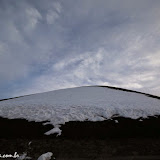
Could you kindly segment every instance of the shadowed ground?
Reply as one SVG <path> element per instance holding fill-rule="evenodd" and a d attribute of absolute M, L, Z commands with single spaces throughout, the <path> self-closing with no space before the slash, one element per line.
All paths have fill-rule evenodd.
<path fill-rule="evenodd" d="M 53 128 L 51 125 L 42 126 L 42 123 L 30 122 L 26 120 L 22 120 L 18 119 L 10 120 L 4 118 L 0 118 L 0 153 L 12 153 L 16 152 L 20 153 L 27 152 L 28 156 L 32 157 L 35 160 L 39 157 L 38 156 L 46 152 L 50 151 L 54 153 L 54 157 L 58 160 L 90 160 L 94 159 L 101 160 L 105 159 L 110 160 L 122 160 L 120 159 L 129 160 L 148 160 L 146 159 L 155 160 L 160 159 L 160 117 L 151 117 L 142 121 L 129 119 L 129 118 L 116 117 L 112 120 L 108 120 L 100 122 L 71 122 L 67 123 L 61 127 L 62 131 L 62 135 L 60 137 L 56 137 L 56 135 L 46 136 L 43 133 Z M 118 121 L 118 123 L 115 123 L 116 119 Z M 31 143 L 29 146 L 29 141 Z"/>

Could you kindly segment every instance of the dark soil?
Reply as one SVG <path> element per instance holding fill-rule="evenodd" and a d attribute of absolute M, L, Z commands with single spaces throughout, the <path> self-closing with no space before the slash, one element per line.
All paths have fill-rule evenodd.
<path fill-rule="evenodd" d="M 74 160 L 82 159 L 86 159 L 90 160 L 95 159 L 106 159 L 110 158 L 123 157 L 123 158 L 128 157 L 135 157 L 139 156 L 139 157 L 143 156 L 148 157 L 153 156 L 160 159 L 160 139 L 154 138 L 134 138 L 102 139 L 72 139 L 56 138 L 58 139 L 52 138 L 35 138 L 25 139 L 17 138 L 15 139 L 0 139 L 0 143 L 1 153 L 11 153 L 18 152 L 18 154 L 25 152 L 27 152 L 28 157 L 29 156 L 33 158 L 31 159 L 37 160 L 37 159 L 40 155 L 49 151 L 53 153 L 53 155 L 57 160 L 68 159 L 76 159 Z M 29 145 L 28 145 L 30 141 L 33 142 Z"/>
<path fill-rule="evenodd" d="M 46 152 L 53 152 L 55 158 L 61 160 L 90 160 L 94 159 L 99 160 L 119 160 L 124 159 L 128 160 L 132 159 L 137 160 L 141 159 L 146 160 L 148 159 L 153 160 L 160 159 L 160 117 L 151 117 L 142 121 L 129 119 L 129 118 L 116 117 L 112 120 L 108 120 L 101 122 L 71 122 L 67 123 L 61 127 L 62 131 L 62 135 L 56 138 L 56 135 L 46 136 L 43 134 L 54 127 L 50 125 L 43 126 L 42 123 L 33 122 L 29 122 L 26 120 L 19 119 L 9 120 L 4 118 L 0 118 L 0 154 L 4 154 L 8 153 L 13 154 L 15 151 L 19 154 L 26 152 L 33 160 L 37 160 L 40 155 Z M 118 123 L 115 123 L 115 120 L 118 120 Z M 29 141 L 31 143 L 29 146 Z"/>

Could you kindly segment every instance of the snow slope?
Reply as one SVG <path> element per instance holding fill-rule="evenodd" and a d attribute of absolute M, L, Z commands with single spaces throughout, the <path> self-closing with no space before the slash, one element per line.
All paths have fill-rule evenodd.
<path fill-rule="evenodd" d="M 94 87 L 83 87 L 59 90 L 31 95 L 9 100 L 1 101 L 0 104 L 0 116 L 11 119 L 19 118 L 23 118 L 29 121 L 33 121 L 40 122 L 48 120 L 47 124 L 51 124 L 55 127 L 53 129 L 45 133 L 46 134 L 58 133 L 60 136 L 61 132 L 59 128 L 61 124 L 65 124 L 65 122 L 74 121 L 101 121 L 112 118 L 115 114 L 124 117 L 129 117 L 133 119 L 136 119 L 141 117 L 146 118 L 149 116 L 160 115 L 160 100 L 146 96 L 142 94 L 132 92 L 128 92 L 120 90 L 117 90 L 105 87 Z"/>

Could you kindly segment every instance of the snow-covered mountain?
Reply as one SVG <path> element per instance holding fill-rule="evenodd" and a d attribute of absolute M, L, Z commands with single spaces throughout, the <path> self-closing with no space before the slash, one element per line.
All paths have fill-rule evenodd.
<path fill-rule="evenodd" d="M 149 96 L 144 94 L 111 88 L 106 87 L 90 86 L 88 87 L 82 87 L 66 89 L 57 90 L 49 92 L 41 93 L 2 101 L 0 101 L 0 117 L 3 117 L 11 119 L 15 119 L 19 118 L 26 119 L 29 121 L 41 122 L 46 121 L 50 121 L 44 124 L 51 124 L 55 127 L 53 129 L 45 133 L 48 135 L 54 133 L 61 134 L 60 125 L 70 121 L 101 121 L 113 118 L 115 115 L 135 119 L 142 118 L 146 118 L 150 116 L 160 115 L 160 100 Z"/>

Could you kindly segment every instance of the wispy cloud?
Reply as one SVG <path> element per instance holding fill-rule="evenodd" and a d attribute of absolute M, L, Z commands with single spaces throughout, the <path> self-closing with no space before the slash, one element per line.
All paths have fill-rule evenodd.
<path fill-rule="evenodd" d="M 42 18 L 41 14 L 40 14 L 36 8 L 33 8 L 29 7 L 31 8 L 26 8 L 25 13 L 26 13 L 27 23 L 25 27 L 26 30 L 29 31 L 35 29 L 35 28 L 37 24 Z"/>
<path fill-rule="evenodd" d="M 55 2 L 50 6 L 52 6 L 47 12 L 46 19 L 48 24 L 54 24 L 55 21 L 59 18 L 62 8 L 61 4 L 59 2 Z"/>

